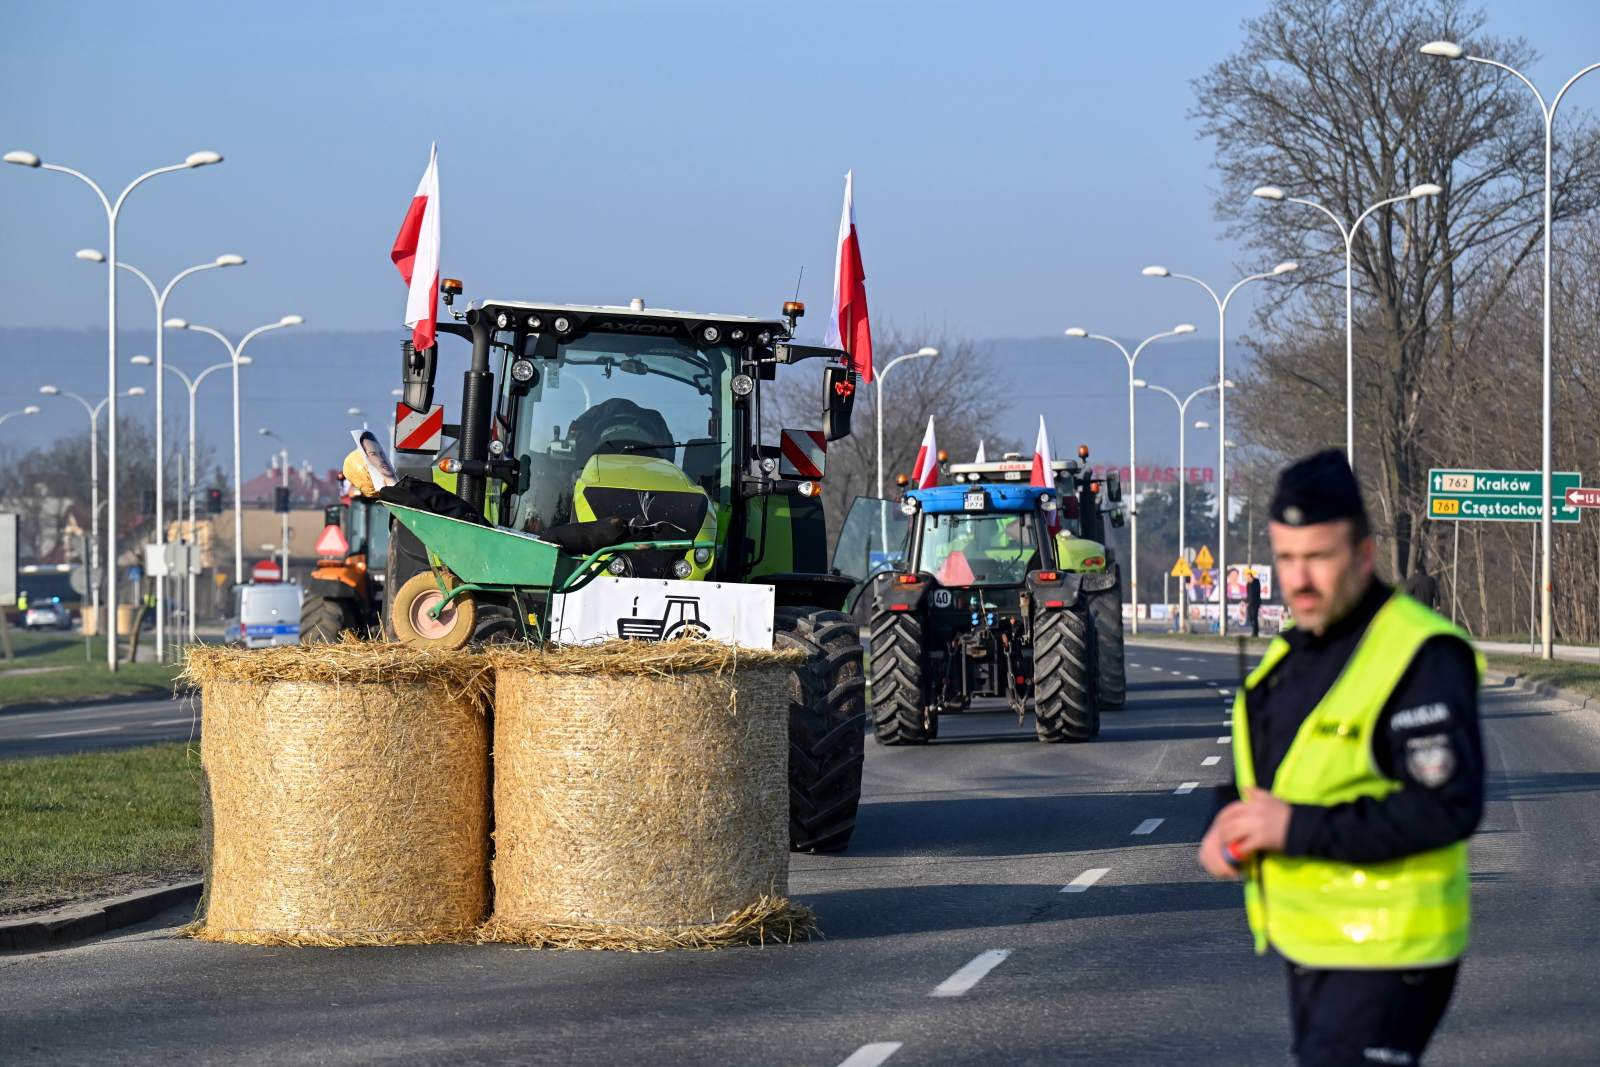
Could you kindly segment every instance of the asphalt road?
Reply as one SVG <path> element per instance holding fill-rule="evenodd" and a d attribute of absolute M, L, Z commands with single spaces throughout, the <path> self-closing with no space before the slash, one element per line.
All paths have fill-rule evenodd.
<path fill-rule="evenodd" d="M 199 698 L 176 699 L 164 696 L 153 699 L 101 701 L 50 708 L 15 711 L 0 709 L 0 760 L 104 749 L 133 747 L 161 742 L 199 740 Z"/>
<path fill-rule="evenodd" d="M 777 1064 L 813 1067 L 940 1064 L 1281 1065 L 1288 1062 L 1283 964 L 1253 956 L 1236 886 L 1211 882 L 1193 859 L 1212 802 L 1207 789 L 1230 773 L 1223 695 L 1237 680 L 1234 656 L 1146 647 L 1130 648 L 1131 702 L 1090 745 L 1044 746 L 1005 711 L 945 718 L 940 740 L 925 748 L 868 748 L 867 795 L 855 841 L 846 853 L 794 857 L 792 892 L 816 910 L 827 938 L 799 945 L 651 955 L 541 952 L 492 945 L 326 950 L 209 945 L 165 936 L 181 914 L 76 948 L 0 958 L 0 1059 L 26 1064 Z M 1476 929 L 1454 1005 L 1434 1043 L 1433 1064 L 1590 1064 L 1600 1043 L 1600 982 L 1594 964 L 1600 938 L 1600 718 L 1503 689 L 1484 697 L 1493 794 L 1474 852 Z"/>

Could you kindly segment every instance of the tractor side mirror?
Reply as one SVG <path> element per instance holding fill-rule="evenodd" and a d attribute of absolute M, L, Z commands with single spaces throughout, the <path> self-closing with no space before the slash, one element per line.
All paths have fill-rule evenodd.
<path fill-rule="evenodd" d="M 1109 513 L 1110 520 L 1113 527 L 1120 528 L 1124 525 L 1124 514 L 1121 508 L 1114 508 Z"/>
<path fill-rule="evenodd" d="M 403 403 L 415 412 L 427 412 L 431 406 L 436 370 L 437 345 L 420 351 L 415 349 L 411 340 L 402 342 L 402 365 Z"/>
<path fill-rule="evenodd" d="M 1109 503 L 1120 503 L 1123 497 L 1120 476 L 1120 471 L 1115 468 L 1111 468 L 1106 471 L 1106 498 Z M 1114 525 L 1121 526 L 1121 521 L 1114 521 Z"/>
<path fill-rule="evenodd" d="M 838 440 L 851 435 L 851 416 L 855 399 L 856 384 L 848 368 L 841 366 L 826 366 L 824 370 L 824 406 L 823 423 L 825 439 L 829 441 Z"/>

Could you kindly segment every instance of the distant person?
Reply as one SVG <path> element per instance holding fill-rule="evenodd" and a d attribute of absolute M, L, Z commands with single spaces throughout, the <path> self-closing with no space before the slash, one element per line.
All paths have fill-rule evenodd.
<path fill-rule="evenodd" d="M 1284 470 L 1271 506 L 1270 532 L 1277 575 L 1296 626 L 1277 636 L 1234 700 L 1233 739 L 1236 783 L 1218 789 L 1220 809 L 1200 844 L 1199 862 L 1217 878 L 1245 879 L 1245 906 L 1260 955 L 1270 947 L 1287 960 L 1294 1054 L 1301 1067 L 1385 1064 L 1416 1066 L 1448 1004 L 1470 928 L 1467 840 L 1482 817 L 1484 768 L 1477 714 L 1478 663 L 1465 633 L 1412 598 L 1374 580 L 1375 545 L 1356 481 L 1341 452 L 1328 450 Z"/>
<path fill-rule="evenodd" d="M 1254 570 L 1249 570 L 1246 586 L 1246 614 L 1252 637 L 1259 637 L 1259 619 L 1261 603 L 1261 585 L 1259 577 Z"/>
<path fill-rule="evenodd" d="M 1438 583 L 1425 569 L 1419 566 L 1406 579 L 1402 587 L 1406 594 L 1432 610 L 1437 610 L 1439 606 Z"/>

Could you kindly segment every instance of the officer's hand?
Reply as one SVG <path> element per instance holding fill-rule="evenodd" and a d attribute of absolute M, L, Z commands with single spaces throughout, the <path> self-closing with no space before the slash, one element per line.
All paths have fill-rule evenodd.
<path fill-rule="evenodd" d="M 1292 814 L 1292 807 L 1266 790 L 1250 786 L 1243 801 L 1230 804 L 1220 812 L 1214 824 L 1223 841 L 1232 843 L 1236 855 L 1247 855 L 1262 851 L 1282 851 L 1286 844 L 1288 828 Z"/>
<path fill-rule="evenodd" d="M 1236 880 L 1240 877 L 1239 871 L 1226 861 L 1222 851 L 1223 839 L 1215 821 L 1203 837 L 1199 852 L 1199 862 L 1210 874 L 1219 879 Z"/>

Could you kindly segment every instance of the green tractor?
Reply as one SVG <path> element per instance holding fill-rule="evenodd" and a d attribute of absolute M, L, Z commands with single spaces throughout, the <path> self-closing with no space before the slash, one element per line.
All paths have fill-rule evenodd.
<path fill-rule="evenodd" d="M 1098 734 L 1101 710 L 1120 709 L 1125 700 L 1120 572 L 1104 540 L 1104 520 L 1122 524 L 1120 480 L 1114 470 L 1103 489 L 1076 461 L 1055 461 L 1054 487 L 1025 485 L 1031 464 L 1012 454 L 1000 463 L 950 465 L 954 484 L 906 492 L 899 505 L 859 499 L 840 537 L 841 552 L 855 552 L 872 542 L 871 528 L 882 529 L 876 567 L 857 595 L 856 615 L 870 618 L 871 704 L 878 742 L 889 745 L 920 744 L 937 737 L 940 715 L 967 711 L 976 699 L 1005 699 L 1022 722 L 1031 701 L 1041 742 L 1083 742 Z M 897 513 L 893 537 L 887 536 L 890 506 Z"/>
<path fill-rule="evenodd" d="M 551 622 L 587 583 L 644 578 L 670 587 L 665 619 L 619 619 L 610 632 L 644 639 L 710 632 L 717 624 L 710 590 L 729 585 L 770 587 L 772 643 L 807 653 L 790 677 L 790 847 L 804 851 L 842 850 L 851 838 L 859 800 L 865 726 L 865 682 L 857 626 L 841 609 L 853 584 L 828 572 L 820 477 L 825 442 L 848 436 L 856 381 L 836 350 L 790 344 L 803 304 L 784 304 L 784 317 L 768 319 L 647 309 L 638 299 L 625 308 L 490 300 L 461 313 L 452 307 L 461 283 L 442 284 L 452 317 L 437 329 L 471 343 L 459 422 L 443 425 L 454 444 L 432 455 L 432 482 L 397 486 L 432 505 L 397 506 L 386 489 L 382 498 L 395 516 L 388 547 L 384 628 L 391 639 L 444 647 L 557 638 Z M 782 431 L 786 440 L 802 435 L 801 456 L 779 445 L 780 428 L 762 416 L 762 384 L 775 380 L 780 365 L 824 358 L 823 431 Z M 438 418 L 432 397 L 440 346 L 419 351 L 402 345 L 403 408 Z"/>

